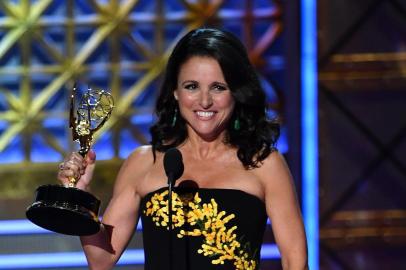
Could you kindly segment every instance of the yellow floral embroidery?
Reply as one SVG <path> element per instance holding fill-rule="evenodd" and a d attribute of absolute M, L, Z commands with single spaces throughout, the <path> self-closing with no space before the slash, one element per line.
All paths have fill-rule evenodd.
<path fill-rule="evenodd" d="M 185 236 L 190 236 L 194 237 L 203 236 L 204 240 L 198 253 L 212 258 L 212 264 L 224 264 L 225 261 L 232 261 L 237 270 L 252 270 L 256 269 L 257 263 L 253 258 L 252 254 L 249 254 L 248 247 L 237 240 L 237 236 L 234 232 L 238 227 L 233 225 L 230 229 L 228 223 L 236 216 L 233 214 L 228 214 L 224 211 L 219 211 L 218 206 L 215 200 L 211 198 L 210 203 L 205 203 L 201 204 L 201 199 L 197 192 L 192 200 L 182 200 L 177 193 L 173 192 L 172 199 L 173 222 L 172 227 L 182 227 L 186 222 L 191 226 L 196 226 L 192 230 L 188 231 L 181 229 L 176 237 L 181 238 Z M 151 216 L 156 225 L 169 229 L 168 222 L 169 221 L 167 199 L 168 192 L 167 190 L 159 194 L 154 194 L 146 204 L 146 209 L 143 213 L 147 216 Z"/>
<path fill-rule="evenodd" d="M 155 194 L 151 199 L 151 200 L 146 203 L 146 210 L 144 210 L 145 215 L 147 216 L 151 215 L 153 220 L 157 226 L 162 226 L 168 228 L 169 219 L 168 214 L 168 208 L 166 196 L 169 194 L 167 190 L 159 194 Z M 183 204 L 177 194 L 174 191 L 172 194 L 172 209 L 173 213 L 172 217 L 173 227 L 181 227 L 185 222 L 184 217 L 184 213 L 182 208 Z"/>

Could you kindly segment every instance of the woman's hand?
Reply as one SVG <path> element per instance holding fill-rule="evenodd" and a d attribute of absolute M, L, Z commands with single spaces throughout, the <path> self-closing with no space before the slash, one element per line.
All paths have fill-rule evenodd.
<path fill-rule="evenodd" d="M 68 186 L 73 177 L 76 181 L 76 188 L 84 190 L 88 190 L 89 185 L 91 181 L 95 167 L 96 155 L 94 151 L 90 150 L 84 159 L 79 153 L 74 152 L 69 155 L 63 162 L 59 164 L 59 170 L 57 178 L 64 186 Z"/>

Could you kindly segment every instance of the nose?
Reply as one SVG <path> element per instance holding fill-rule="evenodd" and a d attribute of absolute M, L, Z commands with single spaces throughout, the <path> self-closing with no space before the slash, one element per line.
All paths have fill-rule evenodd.
<path fill-rule="evenodd" d="M 199 103 L 202 107 L 202 108 L 206 109 L 212 106 L 213 102 L 213 100 L 210 92 L 205 90 L 203 90 L 202 92 L 201 90 Z"/>

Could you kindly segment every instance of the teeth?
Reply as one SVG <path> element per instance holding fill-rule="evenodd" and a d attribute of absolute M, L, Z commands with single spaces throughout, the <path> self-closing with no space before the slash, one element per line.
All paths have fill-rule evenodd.
<path fill-rule="evenodd" d="M 198 111 L 197 114 L 198 116 L 203 117 L 210 117 L 214 115 L 214 112 L 202 111 Z"/>

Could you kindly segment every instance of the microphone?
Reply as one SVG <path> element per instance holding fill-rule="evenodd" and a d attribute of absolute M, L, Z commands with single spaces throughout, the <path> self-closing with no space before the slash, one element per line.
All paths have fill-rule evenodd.
<path fill-rule="evenodd" d="M 174 182 L 181 177 L 184 171 L 184 168 L 182 156 L 181 152 L 177 149 L 175 148 L 171 148 L 165 153 L 163 163 L 165 172 L 168 178 L 168 185 L 172 186 L 176 183 Z"/>
<path fill-rule="evenodd" d="M 173 222 L 172 217 L 172 188 L 175 183 L 175 181 L 181 177 L 184 171 L 183 161 L 181 152 L 175 148 L 171 148 L 167 150 L 164 156 L 163 163 L 165 172 L 168 178 L 168 201 L 169 231 L 169 270 L 173 270 L 173 248 L 172 244 L 173 240 L 172 241 L 173 236 L 172 227 Z"/>

